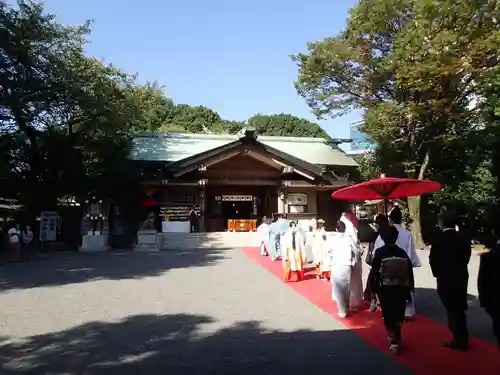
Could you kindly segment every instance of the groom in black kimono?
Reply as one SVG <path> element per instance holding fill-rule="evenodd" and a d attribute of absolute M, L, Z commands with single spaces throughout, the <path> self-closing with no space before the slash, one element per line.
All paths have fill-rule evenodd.
<path fill-rule="evenodd" d="M 471 244 L 469 239 L 461 233 L 455 229 L 457 222 L 456 216 L 449 212 L 444 212 L 439 215 L 438 222 L 441 232 L 436 237 L 432 244 L 429 257 L 431 270 L 437 282 L 437 292 L 447 312 L 448 326 L 453 337 L 452 341 L 445 344 L 445 347 L 456 350 L 466 350 L 468 347 L 469 335 L 468 335 L 466 314 L 467 306 L 467 291 L 469 275 L 468 270 L 468 265 L 471 255 Z"/>

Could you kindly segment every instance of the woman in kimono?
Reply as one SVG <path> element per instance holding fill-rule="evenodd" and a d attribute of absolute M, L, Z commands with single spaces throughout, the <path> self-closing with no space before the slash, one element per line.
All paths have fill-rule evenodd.
<path fill-rule="evenodd" d="M 328 250 L 327 235 L 325 229 L 325 221 L 321 219 L 317 221 L 317 225 L 318 229 L 314 232 L 313 245 L 312 249 L 313 251 L 313 259 L 316 269 L 316 278 L 323 280 L 330 280 L 330 267 Z"/>
<path fill-rule="evenodd" d="M 403 216 L 401 210 L 398 208 L 394 208 L 389 214 L 390 223 L 397 229 L 398 234 L 396 244 L 406 252 L 414 268 L 421 267 L 421 261 L 416 251 L 411 233 L 408 229 L 402 227 L 402 222 Z M 405 313 L 405 319 L 411 319 L 416 315 L 414 297 L 414 290 L 412 290 L 412 298 L 408 302 Z M 385 244 L 380 235 L 378 236 L 374 246 L 374 253 Z"/>
<path fill-rule="evenodd" d="M 296 222 L 292 221 L 290 223 L 290 229 L 286 232 L 282 238 L 283 257 L 284 275 L 284 281 L 290 281 L 293 275 L 295 275 L 296 281 L 302 281 L 304 278 L 304 267 L 307 260 L 303 236 L 297 229 Z"/>
<path fill-rule="evenodd" d="M 402 333 L 401 329 L 403 325 L 405 309 L 407 303 L 412 297 L 411 292 L 414 287 L 413 267 L 408 255 L 404 249 L 400 248 L 397 244 L 398 231 L 394 226 L 390 226 L 380 232 L 384 245 L 375 252 L 370 273 L 368 279 L 372 289 L 377 295 L 380 301 L 382 313 L 383 321 L 386 328 L 389 342 L 389 350 L 395 354 L 399 354 Z"/>
<path fill-rule="evenodd" d="M 350 310 L 357 310 L 364 296 L 362 277 L 362 256 L 358 236 L 357 224 L 358 224 L 357 220 L 354 214 L 350 212 L 346 212 L 342 214 L 340 221 L 343 222 L 346 228 L 345 235 L 350 238 L 355 248 L 354 257 L 354 262 L 352 270 L 351 278 L 350 301 Z"/>
<path fill-rule="evenodd" d="M 260 251 L 260 255 L 264 256 L 268 256 L 269 255 L 270 243 L 270 220 L 266 218 L 268 217 L 263 217 L 262 223 L 261 223 L 257 229 L 257 231 L 261 236 Z"/>
<path fill-rule="evenodd" d="M 356 245 L 346 233 L 346 226 L 344 222 L 338 221 L 336 228 L 337 233 L 331 236 L 328 245 L 330 258 L 329 262 L 331 266 L 332 300 L 336 301 L 339 317 L 344 318 L 347 316 L 349 310 L 351 286 L 351 279 L 353 267 L 355 263 L 355 257 Z"/>

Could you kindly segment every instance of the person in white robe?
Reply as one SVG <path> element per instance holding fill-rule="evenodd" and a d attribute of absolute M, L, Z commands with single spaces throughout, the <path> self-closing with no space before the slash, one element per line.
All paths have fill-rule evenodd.
<path fill-rule="evenodd" d="M 309 259 L 316 259 L 314 258 L 314 254 L 315 234 L 316 230 L 314 230 L 312 226 L 310 226 L 308 231 L 305 236 L 305 247 L 308 260 Z"/>
<path fill-rule="evenodd" d="M 295 276 L 296 281 L 302 281 L 304 278 L 304 270 L 307 259 L 303 236 L 298 230 L 295 221 L 290 221 L 290 228 L 284 235 L 281 242 L 283 251 L 284 281 L 291 281 L 293 274 Z"/>
<path fill-rule="evenodd" d="M 262 223 L 261 223 L 257 229 L 257 231 L 260 235 L 261 236 L 260 247 L 260 255 L 264 256 L 268 256 L 270 252 L 270 226 L 271 222 L 270 221 L 267 217 L 263 217 Z"/>
<path fill-rule="evenodd" d="M 313 261 L 315 266 L 316 276 L 317 279 L 326 280 L 330 280 L 330 267 L 328 249 L 327 234 L 325 228 L 325 221 L 320 218 L 317 222 L 318 229 L 314 232 L 313 247 L 312 246 L 313 254 Z"/>
<path fill-rule="evenodd" d="M 346 225 L 345 235 L 350 238 L 355 249 L 354 256 L 354 262 L 352 270 L 351 278 L 350 301 L 350 309 L 354 311 L 358 309 L 363 299 L 364 295 L 362 276 L 362 257 L 361 248 L 358 237 L 358 231 L 355 225 L 357 221 L 354 215 L 350 212 L 344 212 L 339 220 Z"/>
<path fill-rule="evenodd" d="M 276 214 L 276 221 L 270 225 L 270 257 L 272 261 L 282 260 L 282 252 L 281 239 L 283 235 L 287 232 L 289 228 L 289 224 L 284 215 L 285 214 Z"/>
<path fill-rule="evenodd" d="M 352 271 L 355 261 L 356 244 L 352 240 L 352 239 L 346 232 L 346 226 L 343 221 L 339 221 L 336 228 L 336 232 L 331 235 L 328 242 L 328 248 L 329 260 L 331 271 L 332 298 L 337 304 L 338 313 L 339 317 L 344 318 L 348 315 L 350 304 Z"/>
<path fill-rule="evenodd" d="M 404 250 L 407 254 L 414 268 L 422 267 L 421 261 L 416 250 L 411 232 L 407 229 L 402 227 L 402 215 L 400 210 L 392 210 L 389 215 L 390 222 L 398 231 L 398 235 L 396 245 Z M 405 313 L 405 318 L 412 318 L 416 315 L 415 304 L 414 291 L 412 291 L 412 297 L 410 302 L 408 302 Z M 379 248 L 381 248 L 385 244 L 379 235 L 375 241 L 374 252 Z"/>

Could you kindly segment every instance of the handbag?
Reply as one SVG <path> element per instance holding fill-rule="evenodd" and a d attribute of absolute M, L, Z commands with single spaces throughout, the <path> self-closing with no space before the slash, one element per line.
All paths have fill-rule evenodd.
<path fill-rule="evenodd" d="M 367 252 L 365 259 L 365 263 L 371 266 L 373 262 L 374 252 L 374 248 L 375 242 L 373 241 L 372 240 L 369 244 Z"/>
<path fill-rule="evenodd" d="M 373 262 L 373 249 L 369 249 L 367 252 L 365 259 L 365 263 L 371 266 Z"/>

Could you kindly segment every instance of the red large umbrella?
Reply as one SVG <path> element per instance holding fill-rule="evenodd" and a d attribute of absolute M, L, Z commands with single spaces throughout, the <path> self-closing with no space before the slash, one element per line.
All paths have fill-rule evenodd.
<path fill-rule="evenodd" d="M 444 186 L 440 183 L 435 181 L 404 178 L 385 177 L 385 175 L 381 175 L 381 177 L 376 179 L 349 186 L 338 190 L 332 193 L 332 198 L 342 200 L 352 201 L 371 200 L 383 199 L 386 201 L 389 199 L 404 198 L 412 196 L 416 196 L 437 191 Z"/>
<path fill-rule="evenodd" d="M 154 207 L 158 205 L 158 202 L 150 198 L 147 198 L 142 201 L 141 200 L 140 206 L 143 207 Z"/>

